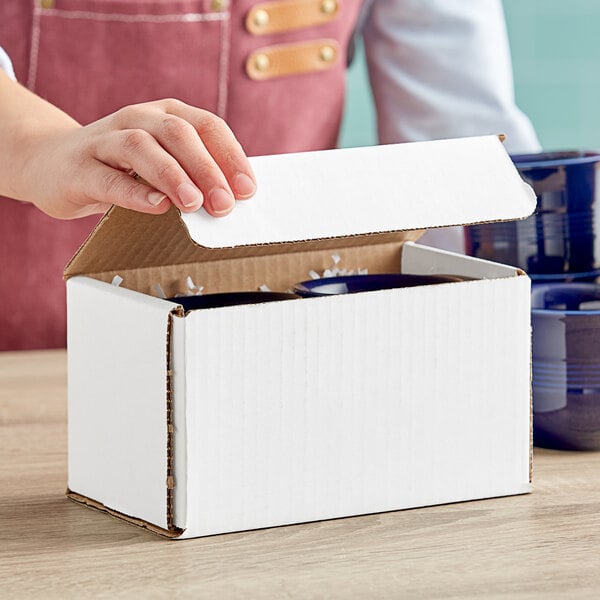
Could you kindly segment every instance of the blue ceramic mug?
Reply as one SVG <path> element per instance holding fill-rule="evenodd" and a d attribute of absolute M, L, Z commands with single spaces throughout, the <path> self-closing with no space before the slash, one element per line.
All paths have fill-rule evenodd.
<path fill-rule="evenodd" d="M 251 291 L 246 291 L 242 292 L 222 293 L 176 297 L 170 298 L 168 300 L 182 305 L 185 311 L 239 305 L 256 304 L 284 300 L 297 299 L 297 295 L 290 293 Z"/>
<path fill-rule="evenodd" d="M 466 228 L 466 243 L 467 253 L 477 257 L 517 266 L 525 270 L 534 281 L 593 280 L 600 275 L 600 187 L 596 183 L 600 165 L 600 152 L 566 151 L 512 156 L 512 160 L 525 181 L 533 187 L 537 196 L 537 206 L 534 215 L 521 221 L 475 225 Z"/>
<path fill-rule="evenodd" d="M 469 278 L 451 275 L 433 275 L 399 274 L 392 273 L 388 274 L 355 275 L 331 277 L 305 281 L 294 285 L 294 292 L 298 295 L 304 297 L 312 297 L 354 293 L 370 291 L 447 283 L 464 281 Z"/>
<path fill-rule="evenodd" d="M 600 450 L 600 286 L 592 283 L 553 283 L 533 286 L 532 295 L 532 317 L 533 337 L 532 364 L 534 441 L 537 445 L 563 449 Z"/>

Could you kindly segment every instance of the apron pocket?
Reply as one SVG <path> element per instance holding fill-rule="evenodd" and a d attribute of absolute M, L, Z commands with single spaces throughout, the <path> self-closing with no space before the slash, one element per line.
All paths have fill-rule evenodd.
<path fill-rule="evenodd" d="M 36 7 L 34 15 L 29 83 L 29 88 L 64 110 L 80 122 L 88 123 L 114 111 L 125 105 L 169 97 L 224 115 L 227 78 L 227 54 L 229 14 L 225 3 L 202 0 L 56 0 L 51 8 Z"/>

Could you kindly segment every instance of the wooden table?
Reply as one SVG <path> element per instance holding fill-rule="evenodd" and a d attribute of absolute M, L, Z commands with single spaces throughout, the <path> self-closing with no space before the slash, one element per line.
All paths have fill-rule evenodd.
<path fill-rule="evenodd" d="M 0 598 L 152 598 L 156 597 L 225 598 L 479 598 L 483 596 L 519 598 L 600 598 L 600 453 L 568 453 L 537 450 L 535 454 L 534 494 L 427 508 L 184 541 L 169 541 L 68 501 L 64 496 L 66 485 L 66 354 L 62 351 L 0 354 Z"/>

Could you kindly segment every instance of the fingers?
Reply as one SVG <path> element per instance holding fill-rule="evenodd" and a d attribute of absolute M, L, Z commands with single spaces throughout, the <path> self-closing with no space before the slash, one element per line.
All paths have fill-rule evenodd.
<path fill-rule="evenodd" d="M 86 177 L 86 196 L 91 200 L 105 205 L 109 203 L 140 212 L 152 214 L 161 214 L 166 212 L 171 204 L 167 196 L 163 193 L 138 181 L 128 174 L 113 168 L 97 160 Z"/>
<path fill-rule="evenodd" d="M 192 125 L 200 137 L 204 145 L 223 173 L 237 199 L 245 199 L 251 197 L 256 191 L 256 181 L 247 157 L 239 143 L 225 121 L 209 112 L 178 102 L 167 101 L 166 109 L 170 114 L 180 117 Z"/>
<path fill-rule="evenodd" d="M 172 166 L 167 167 L 163 157 L 164 166 L 153 173 L 149 171 L 140 172 L 133 164 L 133 168 L 151 183 L 167 193 L 174 203 L 180 208 L 197 210 L 199 205 L 186 206 L 185 201 L 187 197 L 193 200 L 194 194 L 204 198 L 204 208 L 214 216 L 223 216 L 231 212 L 235 204 L 235 196 L 228 181 L 221 168 L 207 149 L 193 125 L 181 117 L 163 114 L 158 118 L 152 113 L 141 118 L 140 126 L 154 138 L 164 154 L 173 160 L 182 171 L 178 174 Z M 182 188 L 176 190 L 177 195 L 173 197 L 169 191 L 174 184 L 174 180 L 181 181 Z"/>
<path fill-rule="evenodd" d="M 202 197 L 205 209 L 214 216 L 224 216 L 233 209 L 236 199 L 250 198 L 255 192 L 256 184 L 249 162 L 238 141 L 223 120 L 209 112 L 189 106 L 176 100 L 165 100 L 149 104 L 128 107 L 115 114 L 115 121 L 120 128 L 133 128 L 121 142 L 128 146 L 120 156 L 127 158 L 128 164 L 152 184 L 165 193 L 180 209 L 188 212 L 199 208 Z M 150 148 L 149 139 L 144 139 L 143 132 L 154 139 L 169 157 L 173 158 L 182 170 L 177 170 L 173 164 L 156 154 L 151 168 L 140 159 Z"/>
<path fill-rule="evenodd" d="M 148 196 L 151 201 L 158 201 L 160 196 L 166 196 L 179 208 L 185 212 L 192 212 L 197 210 L 204 204 L 204 196 L 184 169 L 172 154 L 165 150 L 149 132 L 143 129 L 131 129 L 112 132 L 104 138 L 97 148 L 97 156 L 103 162 L 116 168 L 123 168 L 132 169 L 155 188 L 154 192 L 161 195 Z"/>

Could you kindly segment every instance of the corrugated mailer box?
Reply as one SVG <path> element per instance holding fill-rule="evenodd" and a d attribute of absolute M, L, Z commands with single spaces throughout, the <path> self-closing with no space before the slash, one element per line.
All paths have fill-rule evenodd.
<path fill-rule="evenodd" d="M 203 212 L 182 215 L 174 209 L 159 218 L 111 208 L 67 267 L 69 377 L 68 496 L 169 537 L 192 537 L 528 492 L 530 488 L 530 280 L 518 269 L 415 244 L 420 231 L 430 227 L 523 218 L 532 212 L 536 203 L 496 136 L 252 158 L 260 188 L 254 199 L 241 203 L 228 218 L 212 219 Z M 475 278 L 453 283 L 184 312 L 178 302 L 155 296 L 158 284 L 169 298 L 186 292 L 190 278 L 207 293 L 258 289 L 262 285 L 281 292 L 331 266 L 334 254 L 340 256 L 339 268 L 424 274 L 448 273 Z M 121 286 L 111 284 L 115 275 L 123 279 Z"/>

